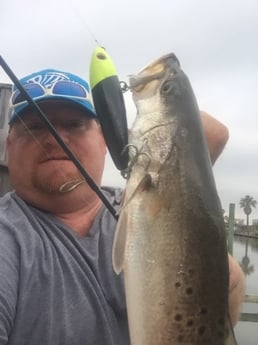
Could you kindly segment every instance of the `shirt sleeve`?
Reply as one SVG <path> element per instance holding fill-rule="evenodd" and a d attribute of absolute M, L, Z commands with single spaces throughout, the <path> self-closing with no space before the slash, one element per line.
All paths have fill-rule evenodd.
<path fill-rule="evenodd" d="M 18 287 L 19 265 L 18 266 L 19 258 L 19 253 L 18 246 L 12 233 L 11 229 L 7 229 L 0 222 L 0 345 L 4 345 L 8 343 L 8 336 L 11 332 L 13 325 L 15 315 L 17 296 Z"/>

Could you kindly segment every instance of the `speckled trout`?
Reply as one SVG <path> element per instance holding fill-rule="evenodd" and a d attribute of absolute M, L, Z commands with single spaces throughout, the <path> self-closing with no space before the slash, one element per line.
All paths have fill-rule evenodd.
<path fill-rule="evenodd" d="M 221 207 L 214 181 L 209 155 L 204 136 L 197 103 L 189 81 L 174 54 L 169 54 L 148 65 L 139 74 L 130 76 L 130 87 L 137 110 L 137 115 L 132 128 L 129 147 L 130 162 L 128 168 L 128 177 L 125 193 L 125 199 L 121 211 L 116 232 L 113 250 L 113 264 L 116 272 L 124 271 L 125 286 L 131 345 L 231 345 L 236 344 L 228 316 L 228 290 L 229 278 L 227 248 Z"/>

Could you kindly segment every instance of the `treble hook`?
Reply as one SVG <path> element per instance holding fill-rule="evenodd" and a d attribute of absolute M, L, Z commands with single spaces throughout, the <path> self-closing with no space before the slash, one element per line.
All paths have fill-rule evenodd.
<path fill-rule="evenodd" d="M 123 93 L 127 92 L 130 88 L 126 82 L 124 81 L 119 81 L 121 89 L 121 90 Z"/>
<path fill-rule="evenodd" d="M 129 179 L 132 169 L 135 164 L 140 156 L 144 156 L 147 157 L 147 163 L 145 169 L 145 171 L 147 171 L 151 163 L 151 158 L 150 154 L 147 153 L 142 151 L 144 146 L 147 141 L 146 138 L 141 148 L 139 150 L 138 147 L 136 145 L 132 144 L 128 144 L 124 149 L 125 150 L 129 148 L 134 148 L 135 152 L 133 156 L 129 162 L 128 167 L 122 171 L 121 172 L 122 177 L 126 179 Z"/>

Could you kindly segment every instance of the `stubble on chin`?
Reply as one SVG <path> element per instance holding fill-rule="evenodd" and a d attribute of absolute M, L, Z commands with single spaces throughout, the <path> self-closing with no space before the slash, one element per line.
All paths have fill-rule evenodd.
<path fill-rule="evenodd" d="M 74 172 L 74 173 L 62 171 L 62 169 L 57 170 L 59 171 L 54 171 L 47 173 L 49 174 L 34 173 L 32 177 L 32 183 L 35 189 L 46 194 L 54 195 L 56 194 L 60 194 L 60 189 L 62 185 L 68 182 L 81 179 L 82 177 L 79 172 Z"/>

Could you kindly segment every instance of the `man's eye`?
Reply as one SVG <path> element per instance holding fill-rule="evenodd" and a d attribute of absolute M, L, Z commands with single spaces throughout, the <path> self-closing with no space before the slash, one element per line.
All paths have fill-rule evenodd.
<path fill-rule="evenodd" d="M 72 128 L 78 128 L 82 126 L 84 124 L 80 121 L 75 121 L 68 123 L 68 126 Z"/>
<path fill-rule="evenodd" d="M 71 130 L 73 129 L 77 130 L 75 129 L 83 129 L 88 127 L 88 123 L 87 121 L 83 121 L 79 120 L 81 121 L 73 121 L 69 122 L 66 124 L 66 128 Z"/>
<path fill-rule="evenodd" d="M 35 124 L 28 124 L 26 127 L 28 131 L 39 131 L 44 129 L 46 127 L 42 124 L 38 123 L 33 123 Z"/>

